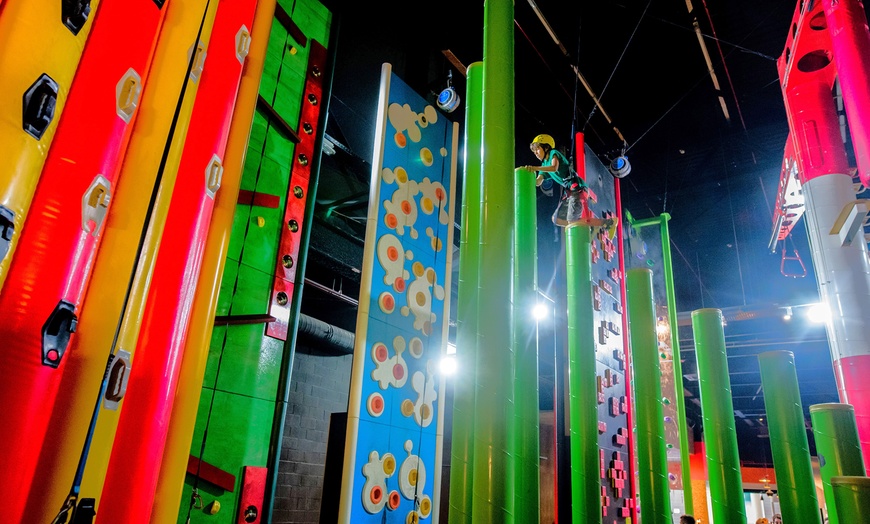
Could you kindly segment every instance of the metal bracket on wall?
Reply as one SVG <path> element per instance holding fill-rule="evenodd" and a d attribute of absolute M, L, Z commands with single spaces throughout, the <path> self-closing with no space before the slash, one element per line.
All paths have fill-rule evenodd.
<path fill-rule="evenodd" d="M 290 178 L 289 189 L 283 222 L 282 232 L 277 253 L 276 267 L 269 313 L 278 320 L 267 325 L 266 335 L 282 340 L 286 340 L 290 318 L 290 310 L 296 277 L 297 261 L 299 252 L 310 178 L 312 161 L 321 151 L 315 151 L 315 143 L 320 130 L 318 124 L 322 105 L 323 83 L 323 72 L 326 66 L 327 54 L 326 48 L 319 43 L 312 40 L 298 128 L 302 130 L 299 142 L 295 149 Z"/>

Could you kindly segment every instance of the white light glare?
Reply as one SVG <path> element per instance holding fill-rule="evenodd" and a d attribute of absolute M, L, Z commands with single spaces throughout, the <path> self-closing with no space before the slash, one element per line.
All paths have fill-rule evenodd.
<path fill-rule="evenodd" d="M 827 304 L 821 303 L 810 305 L 807 311 L 807 317 L 811 322 L 818 323 L 823 323 L 828 322 L 831 318 L 831 312 Z"/>
<path fill-rule="evenodd" d="M 669 330 L 669 326 L 665 323 L 658 323 L 656 327 L 656 331 L 658 335 L 662 335 L 667 334 Z"/>
<path fill-rule="evenodd" d="M 791 319 L 793 315 L 793 311 L 791 306 L 787 307 L 784 316 L 783 314 L 783 319 L 787 321 Z"/>
<path fill-rule="evenodd" d="M 457 367 L 457 362 L 455 357 L 451 355 L 447 355 L 442 358 L 440 362 L 440 369 L 441 373 L 447 376 L 451 376 L 456 373 Z"/>
<path fill-rule="evenodd" d="M 532 313 L 535 319 L 542 320 L 548 316 L 549 311 L 547 307 L 543 303 L 539 303 L 534 306 Z"/>
<path fill-rule="evenodd" d="M 446 352 L 447 355 L 455 355 L 457 351 L 456 348 L 455 344 L 448 342 Z"/>

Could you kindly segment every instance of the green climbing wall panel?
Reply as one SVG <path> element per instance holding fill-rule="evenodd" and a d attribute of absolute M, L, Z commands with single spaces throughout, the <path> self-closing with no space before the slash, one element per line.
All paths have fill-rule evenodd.
<path fill-rule="evenodd" d="M 295 27 L 285 27 L 278 15 L 273 21 L 259 93 L 261 102 L 253 120 L 241 184 L 240 202 L 236 209 L 218 304 L 217 316 L 264 315 L 269 313 L 275 275 L 275 268 L 294 157 L 294 134 L 299 120 L 312 39 L 327 45 L 331 20 L 331 13 L 316 0 L 278 0 L 279 8 L 284 10 Z M 236 489 L 231 493 L 202 480 L 196 483 L 206 509 L 214 501 L 220 502 L 220 511 L 210 516 L 202 508 L 191 511 L 191 523 L 229 524 L 236 522 L 243 466 L 267 466 L 270 434 L 273 422 L 284 341 L 265 335 L 264 323 L 216 326 L 212 338 L 190 454 L 236 476 Z M 178 523 L 186 522 L 194 477 L 188 473 Z M 284 128 L 285 123 L 292 128 L 291 134 Z"/>

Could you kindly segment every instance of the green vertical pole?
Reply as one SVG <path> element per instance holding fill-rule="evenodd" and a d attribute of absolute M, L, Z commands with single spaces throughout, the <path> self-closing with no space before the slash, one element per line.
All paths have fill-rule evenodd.
<path fill-rule="evenodd" d="M 571 494 L 572 522 L 576 524 L 590 524 L 600 522 L 602 517 L 600 496 L 598 430 L 594 316 L 592 283 L 591 238 L 590 228 L 582 225 L 569 225 L 565 230 L 567 290 L 568 356 L 568 373 L 570 440 Z"/>
<path fill-rule="evenodd" d="M 693 493 L 691 487 L 690 452 L 688 442 L 687 421 L 679 341 L 678 322 L 678 312 L 676 304 L 668 222 L 671 218 L 668 213 L 661 213 L 660 218 L 660 227 L 662 246 L 664 279 L 665 283 L 673 362 L 673 369 L 675 380 L 675 398 L 677 413 L 680 444 L 681 472 L 685 511 L 687 514 L 694 515 Z"/>
<path fill-rule="evenodd" d="M 831 483 L 832 476 L 862 476 L 866 474 L 858 433 L 854 409 L 852 405 L 839 403 L 827 403 L 809 406 L 816 448 L 820 464 L 820 471 L 824 492 L 829 524 L 840 524 Z M 843 520 L 843 524 L 851 523 L 853 521 Z"/>
<path fill-rule="evenodd" d="M 514 459 L 508 447 L 509 426 L 513 419 L 511 333 L 511 302 L 512 292 L 511 269 L 513 205 L 513 186 L 510 182 L 515 166 L 514 135 L 514 53 L 513 2 L 509 0 L 487 0 L 484 8 L 482 165 L 479 291 L 478 314 L 478 359 L 476 388 L 473 460 L 473 504 L 472 521 L 476 524 L 513 523 L 513 475 Z"/>
<path fill-rule="evenodd" d="M 863 476 L 835 476 L 831 480 L 834 502 L 840 523 L 866 523 L 870 514 L 870 478 Z"/>
<path fill-rule="evenodd" d="M 704 437 L 706 442 L 706 458 L 709 481 L 713 520 L 714 524 L 745 524 L 746 520 L 733 406 L 723 328 L 723 316 L 719 309 L 700 309 L 692 312 L 692 321 L 699 378 L 703 418 Z"/>
<path fill-rule="evenodd" d="M 659 225 L 661 234 L 663 267 L 668 313 L 673 361 L 673 368 L 675 380 L 675 396 L 680 442 L 681 473 L 684 498 L 685 513 L 694 514 L 693 494 L 691 487 L 690 451 L 688 444 L 688 433 L 684 389 L 682 375 L 678 325 L 678 311 L 676 306 L 673 271 L 668 222 L 671 218 L 668 213 L 662 213 L 660 216 L 636 221 L 628 214 L 632 227 L 637 229 L 648 226 Z"/>
<path fill-rule="evenodd" d="M 758 355 L 771 446 L 782 515 L 785 522 L 799 522 L 809 524 L 821 524 L 803 409 L 801 401 L 793 353 L 789 351 L 769 351 Z"/>
<path fill-rule="evenodd" d="M 527 170 L 518 169 L 515 176 L 515 188 L 514 293 L 513 310 L 514 332 L 514 350 L 516 357 L 514 388 L 517 436 L 515 480 L 516 484 L 515 499 L 516 523 L 535 523 L 539 521 L 540 488 L 539 467 L 539 401 L 537 323 L 531 312 L 537 301 L 537 230 L 535 174 Z"/>
<path fill-rule="evenodd" d="M 652 270 L 646 269 L 631 269 L 626 272 L 627 307 L 634 383 L 637 437 L 638 483 L 642 515 L 646 524 L 670 524 L 674 520 L 671 511 L 667 473 L 667 454 L 664 433 L 664 418 L 662 400 L 661 372 L 656 329 L 656 320 L 653 290 Z"/>
<path fill-rule="evenodd" d="M 477 314 L 480 248 L 479 244 L 481 180 L 481 130 L 482 108 L 481 100 L 483 64 L 477 61 L 468 67 L 466 89 L 465 170 L 463 179 L 457 308 L 456 357 L 459 361 L 458 372 L 453 378 L 454 394 L 451 440 L 450 496 L 449 524 L 470 524 L 472 513 L 472 480 L 474 405 L 475 400 L 474 379 L 476 372 L 477 346 Z"/>

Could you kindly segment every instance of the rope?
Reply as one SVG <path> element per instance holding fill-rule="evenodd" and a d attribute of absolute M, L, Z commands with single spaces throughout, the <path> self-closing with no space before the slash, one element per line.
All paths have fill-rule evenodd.
<path fill-rule="evenodd" d="M 645 17 L 652 0 L 649 0 L 643 12 L 638 20 L 632 33 L 625 45 L 616 64 L 615 64 L 601 93 L 598 97 L 598 103 L 600 104 L 611 81 L 617 69 L 621 63 L 624 57 L 626 52 L 632 41 L 641 23 Z"/>

